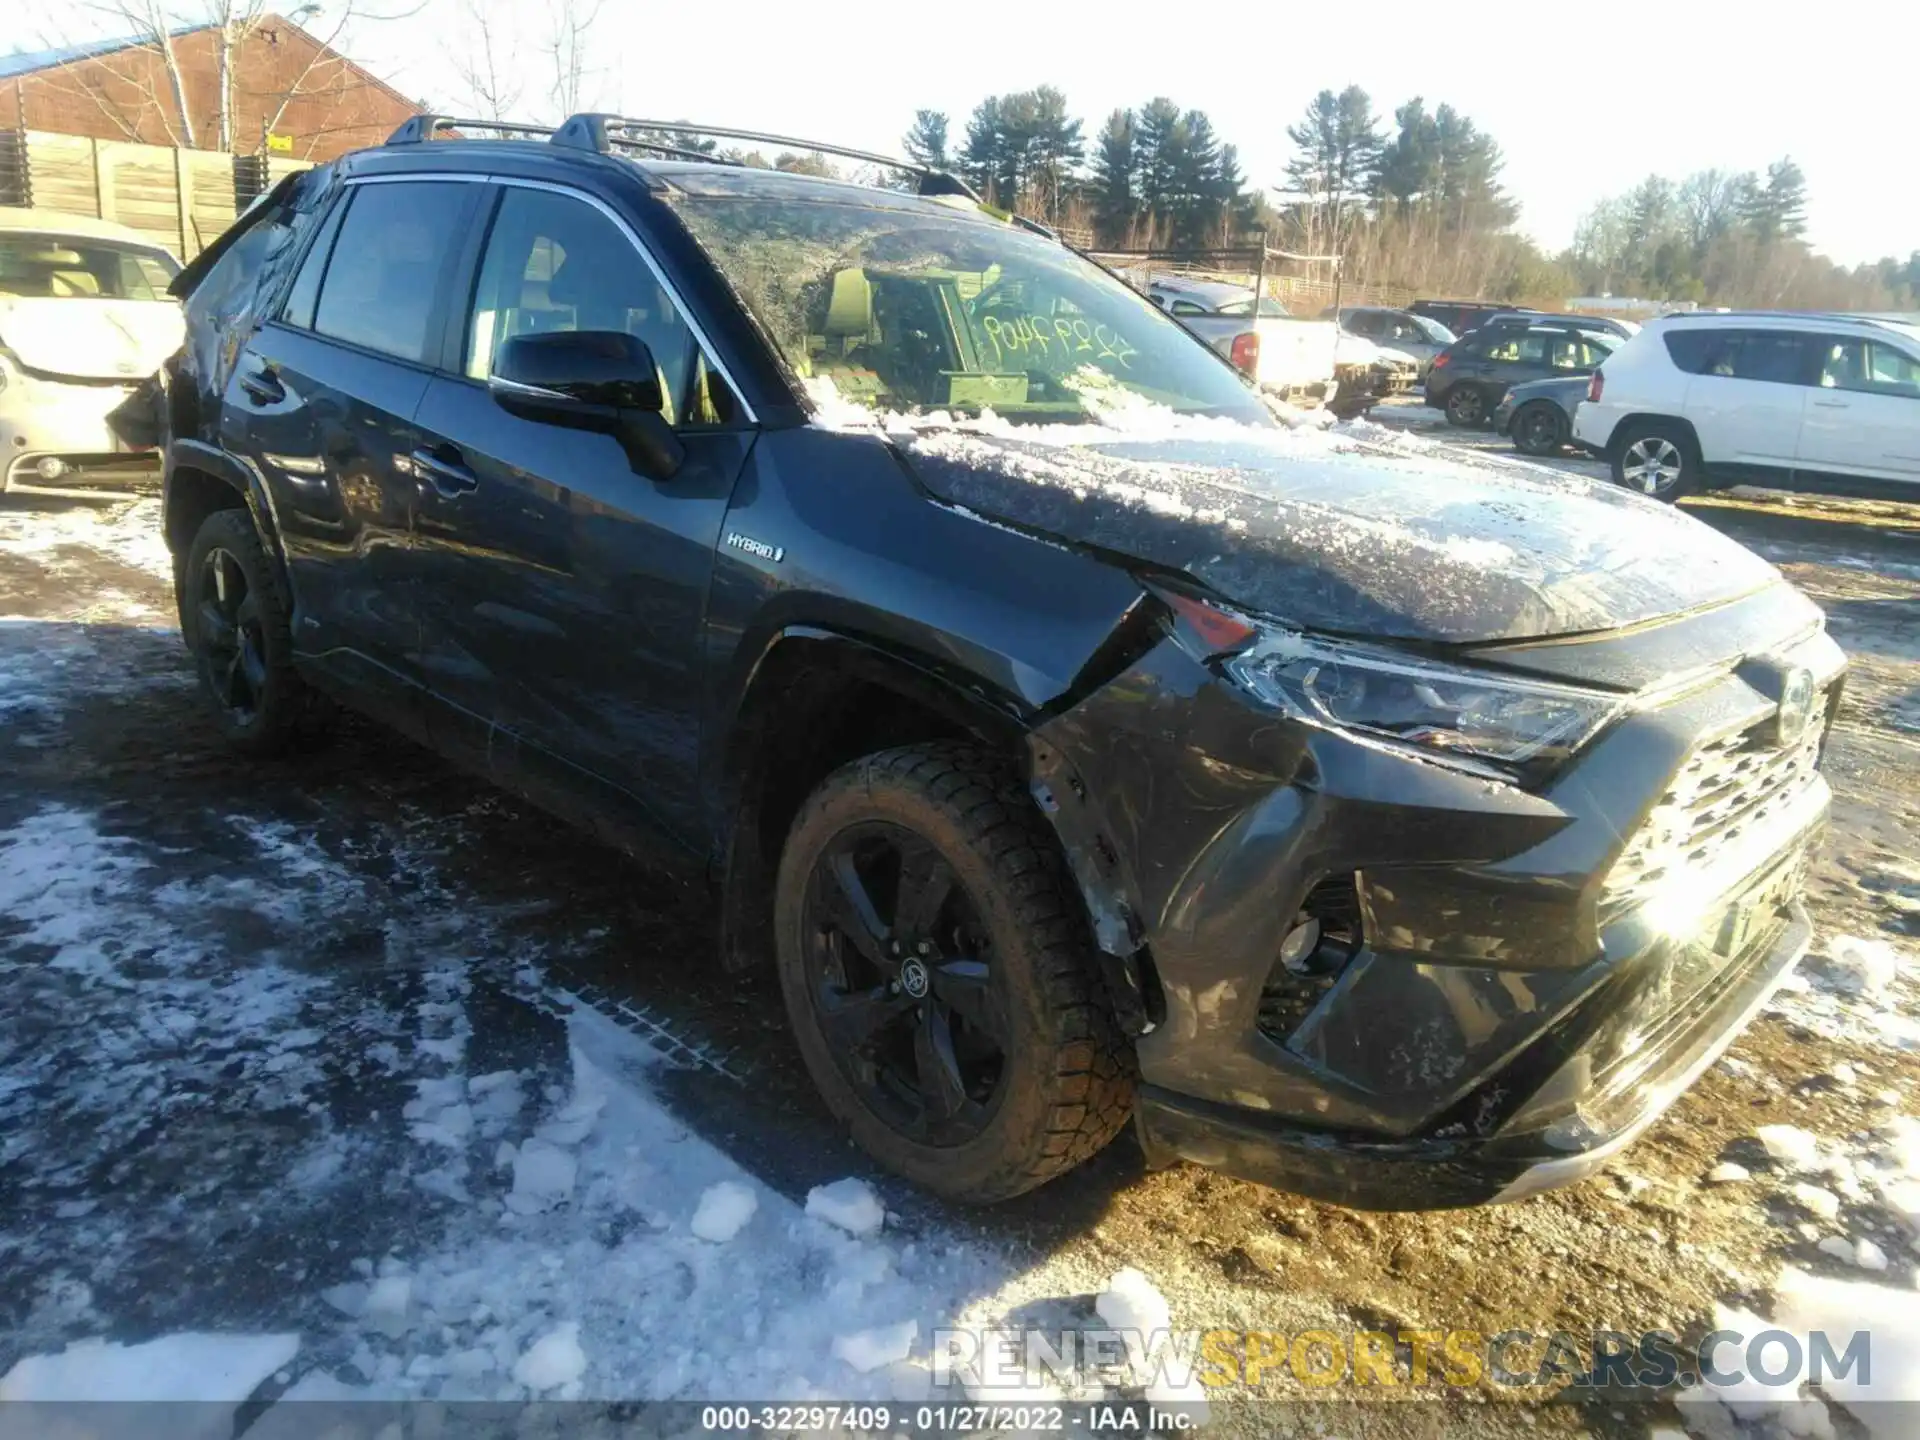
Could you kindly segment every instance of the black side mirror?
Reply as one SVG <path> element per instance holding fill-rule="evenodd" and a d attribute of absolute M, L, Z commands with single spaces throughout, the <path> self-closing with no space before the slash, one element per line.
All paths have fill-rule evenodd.
<path fill-rule="evenodd" d="M 488 389 L 500 407 L 524 419 L 608 434 L 621 444 L 634 471 L 659 479 L 671 478 L 685 461 L 685 448 L 663 416 L 664 401 L 658 368 L 644 341 L 620 331 L 565 331 L 509 337 L 497 349 Z"/>

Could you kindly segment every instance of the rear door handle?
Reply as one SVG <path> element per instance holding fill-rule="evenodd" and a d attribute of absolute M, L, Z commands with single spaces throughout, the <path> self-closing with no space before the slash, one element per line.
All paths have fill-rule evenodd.
<path fill-rule="evenodd" d="M 409 457 L 413 474 L 420 481 L 431 484 L 435 491 L 445 498 L 455 498 L 478 489 L 478 478 L 464 463 L 458 451 L 449 445 L 436 450 L 416 449 Z"/>
<path fill-rule="evenodd" d="M 1850 402 L 1835 400 L 1822 400 L 1816 399 L 1813 403 L 1819 408 L 1842 409 L 1850 408 Z"/>
<path fill-rule="evenodd" d="M 278 404 L 286 399 L 286 389 L 271 366 L 263 365 L 257 369 L 242 371 L 238 378 L 239 387 L 250 400 L 262 405 Z"/>

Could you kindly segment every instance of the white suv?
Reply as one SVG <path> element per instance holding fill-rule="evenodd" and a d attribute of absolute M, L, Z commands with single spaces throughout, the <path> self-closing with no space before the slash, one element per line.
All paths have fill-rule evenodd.
<path fill-rule="evenodd" d="M 1611 355 L 1590 382 L 1587 399 L 1577 407 L 1573 427 L 1576 443 L 1610 460 L 1615 481 L 1669 501 L 1705 484 L 1749 482 L 1776 486 L 1893 489 L 1903 482 L 1920 490 L 1920 323 L 1846 315 L 1769 312 L 1675 316 L 1655 321 Z"/>

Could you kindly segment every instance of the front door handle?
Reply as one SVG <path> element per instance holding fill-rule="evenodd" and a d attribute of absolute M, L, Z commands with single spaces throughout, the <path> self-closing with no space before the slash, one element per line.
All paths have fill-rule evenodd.
<path fill-rule="evenodd" d="M 287 394 L 285 387 L 271 366 L 263 366 L 257 369 L 242 371 L 238 378 L 238 384 L 243 393 L 251 400 L 260 405 L 270 405 L 284 402 Z"/>
<path fill-rule="evenodd" d="M 1821 408 L 1840 409 L 1850 408 L 1850 402 L 1838 400 L 1829 400 L 1815 399 L 1814 405 Z"/>
<path fill-rule="evenodd" d="M 478 489 L 478 478 L 464 463 L 458 451 L 449 445 L 433 449 L 416 449 L 409 457 L 413 474 L 422 482 L 429 483 L 442 497 L 452 499 Z"/>

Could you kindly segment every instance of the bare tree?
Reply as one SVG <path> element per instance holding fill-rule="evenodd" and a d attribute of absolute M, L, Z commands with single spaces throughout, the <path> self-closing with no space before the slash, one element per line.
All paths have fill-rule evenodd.
<path fill-rule="evenodd" d="M 363 0 L 342 0 L 327 13 L 313 0 L 276 12 L 267 0 L 87 0 L 77 12 L 89 18 L 85 28 L 117 43 L 87 55 L 69 30 L 75 8 L 47 0 L 58 23 L 41 31 L 48 45 L 82 50 L 73 62 L 48 73 L 46 82 L 86 96 L 129 140 L 150 140 L 155 124 L 170 144 L 248 154 L 262 149 L 294 99 L 343 91 L 366 82 L 335 47 L 356 20 L 394 20 L 419 8 L 384 15 L 363 9 Z M 258 77 L 241 72 L 250 44 L 284 18 L 300 25 L 316 47 L 296 74 L 265 89 L 248 88 Z M 181 55 L 181 42 L 191 35 L 213 45 L 216 74 L 210 114 L 196 108 Z M 237 118 L 241 96 L 256 103 L 262 119 L 260 133 L 239 134 Z M 324 15 L 329 23 L 310 31 Z"/>
<path fill-rule="evenodd" d="M 597 79 L 586 63 L 587 51 L 600 10 L 600 0 L 549 0 L 548 14 L 550 27 L 545 49 L 552 63 L 553 78 L 551 96 L 557 120 L 589 108 L 583 101 L 597 92 Z"/>
<path fill-rule="evenodd" d="M 475 118 L 501 120 L 512 117 L 523 92 L 518 68 L 501 62 L 512 50 L 511 26 L 501 9 L 500 0 L 459 0 L 458 8 L 465 47 L 453 62 L 466 96 L 463 108 L 472 109 Z"/>

